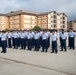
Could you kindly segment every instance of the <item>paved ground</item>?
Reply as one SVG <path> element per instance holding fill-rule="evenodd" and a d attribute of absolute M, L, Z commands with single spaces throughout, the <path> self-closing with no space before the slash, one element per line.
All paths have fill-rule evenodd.
<path fill-rule="evenodd" d="M 50 51 L 51 53 L 51 49 L 50 47 L 47 53 L 43 53 L 39 51 L 39 52 L 25 50 L 21 50 L 19 48 L 18 50 L 14 49 L 7 49 L 7 53 L 6 54 L 0 53 L 0 75 L 76 75 L 76 48 L 75 50 L 71 50 L 67 49 L 67 52 L 61 52 L 59 51 L 58 54 L 51 54 Z M 58 48 L 58 50 L 60 50 L 59 46 Z M 0 50 L 1 52 L 1 47 Z M 59 45 L 59 41 L 58 44 Z"/>
<path fill-rule="evenodd" d="M 8 52 L 6 54 L 0 53 L 0 75 L 6 75 L 4 74 L 9 75 L 22 75 L 20 74 L 25 75 L 76 75 L 76 50 L 69 50 L 66 52 L 60 52 L 59 50 L 58 54 L 51 54 L 50 52 L 50 48 L 48 52 L 48 53 L 37 52 L 24 50 L 21 50 L 17 49 L 19 50 L 12 49 L 8 49 Z M 0 50 L 1 52 L 1 47 Z"/>
<path fill-rule="evenodd" d="M 0 75 L 60 75 L 58 74 L 63 75 L 68 75 L 68 74 L 56 71 L 52 70 L 44 69 L 46 68 L 41 68 L 33 66 L 26 65 L 17 63 L 11 61 L 3 60 L 5 59 L 0 59 Z"/>

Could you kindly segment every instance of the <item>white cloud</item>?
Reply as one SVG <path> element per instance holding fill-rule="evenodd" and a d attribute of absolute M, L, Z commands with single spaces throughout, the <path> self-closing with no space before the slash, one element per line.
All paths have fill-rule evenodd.
<path fill-rule="evenodd" d="M 33 11 L 42 12 L 53 11 L 62 12 L 66 13 L 69 19 L 69 20 L 74 19 L 75 19 L 76 15 L 76 0 L 0 0 L 0 14 L 1 12 L 4 13 L 12 11 L 21 10 L 21 9 Z"/>

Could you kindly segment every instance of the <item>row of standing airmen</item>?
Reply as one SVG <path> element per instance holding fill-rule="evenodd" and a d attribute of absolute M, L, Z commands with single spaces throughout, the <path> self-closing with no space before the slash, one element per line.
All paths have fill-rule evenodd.
<path fill-rule="evenodd" d="M 23 48 L 25 51 L 27 46 L 28 50 L 32 50 L 33 47 L 34 49 L 34 51 L 39 51 L 39 50 L 42 46 L 42 51 L 40 52 L 45 52 L 43 51 L 47 52 L 49 47 L 50 47 L 50 35 L 51 37 L 52 43 L 51 47 L 52 45 L 52 52 L 50 53 L 58 53 L 57 44 L 58 36 L 55 30 L 54 31 L 53 29 L 52 34 L 51 36 L 49 31 L 12 31 L 6 32 L 4 31 L 0 32 L 0 45 L 2 48 L 2 53 L 6 53 L 6 48 L 9 47 L 7 48 L 12 48 L 13 46 L 14 49 L 18 49 L 18 47 L 21 47 L 21 51 Z M 64 48 L 65 51 L 67 51 L 66 44 L 67 35 L 66 34 L 63 29 L 62 29 L 59 34 L 60 36 L 60 42 L 61 50 L 62 52 Z M 75 34 L 72 29 L 71 29 L 69 33 L 68 32 L 69 40 L 69 45 L 70 49 L 75 48 L 74 46 Z"/>

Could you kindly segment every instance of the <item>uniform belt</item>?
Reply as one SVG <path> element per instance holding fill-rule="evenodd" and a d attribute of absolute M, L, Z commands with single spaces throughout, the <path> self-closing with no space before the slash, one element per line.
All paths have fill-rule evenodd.
<path fill-rule="evenodd" d="M 42 40 L 46 40 L 48 39 L 44 39 Z"/>
<path fill-rule="evenodd" d="M 51 42 L 55 42 L 57 41 L 53 41 Z"/>
<path fill-rule="evenodd" d="M 0 40 L 3 41 L 7 41 L 5 40 Z"/>

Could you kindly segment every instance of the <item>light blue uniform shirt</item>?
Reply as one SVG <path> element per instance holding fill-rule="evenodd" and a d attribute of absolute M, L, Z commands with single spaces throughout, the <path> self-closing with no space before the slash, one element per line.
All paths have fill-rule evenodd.
<path fill-rule="evenodd" d="M 64 39 L 68 38 L 67 37 L 66 33 L 64 32 L 65 33 L 61 34 L 61 38 Z"/>
<path fill-rule="evenodd" d="M 25 34 L 24 32 L 25 38 L 26 38 L 28 34 L 26 31 Z"/>
<path fill-rule="evenodd" d="M 0 33 L 0 39 L 2 34 L 3 33 Z"/>
<path fill-rule="evenodd" d="M 46 40 L 48 37 L 47 33 L 46 33 L 42 35 L 42 40 Z"/>
<path fill-rule="evenodd" d="M 41 38 L 43 34 L 42 30 L 40 33 L 39 31 L 39 35 Z"/>
<path fill-rule="evenodd" d="M 75 33 L 73 32 L 69 32 L 68 35 L 70 37 L 75 37 Z"/>
<path fill-rule="evenodd" d="M 14 33 L 11 33 L 11 35 L 14 39 Z"/>
<path fill-rule="evenodd" d="M 59 32 L 60 38 L 62 34 L 62 33 L 63 32 Z"/>
<path fill-rule="evenodd" d="M 34 39 L 39 39 L 39 34 L 37 33 L 34 35 Z"/>
<path fill-rule="evenodd" d="M 13 36 L 14 38 L 18 38 L 18 33 L 16 31 Z"/>
<path fill-rule="evenodd" d="M 18 34 L 18 39 L 20 37 L 21 33 L 20 32 L 16 33 Z"/>
<path fill-rule="evenodd" d="M 34 38 L 35 33 L 33 31 L 32 30 L 32 33 L 31 33 Z"/>
<path fill-rule="evenodd" d="M 11 33 L 8 33 L 7 36 L 9 38 L 11 38 L 12 37 Z"/>
<path fill-rule="evenodd" d="M 51 37 L 52 41 L 56 41 L 58 37 L 56 34 L 52 34 Z"/>
<path fill-rule="evenodd" d="M 47 32 L 48 38 L 50 36 L 50 32 L 49 31 Z"/>
<path fill-rule="evenodd" d="M 25 36 L 25 34 L 23 33 L 21 33 L 20 37 L 22 40 Z"/>
<path fill-rule="evenodd" d="M 5 41 L 6 39 L 6 34 L 4 33 L 5 34 L 1 34 L 1 41 Z"/>
<path fill-rule="evenodd" d="M 31 33 L 28 33 L 27 38 L 27 39 L 31 39 L 32 37 Z"/>

